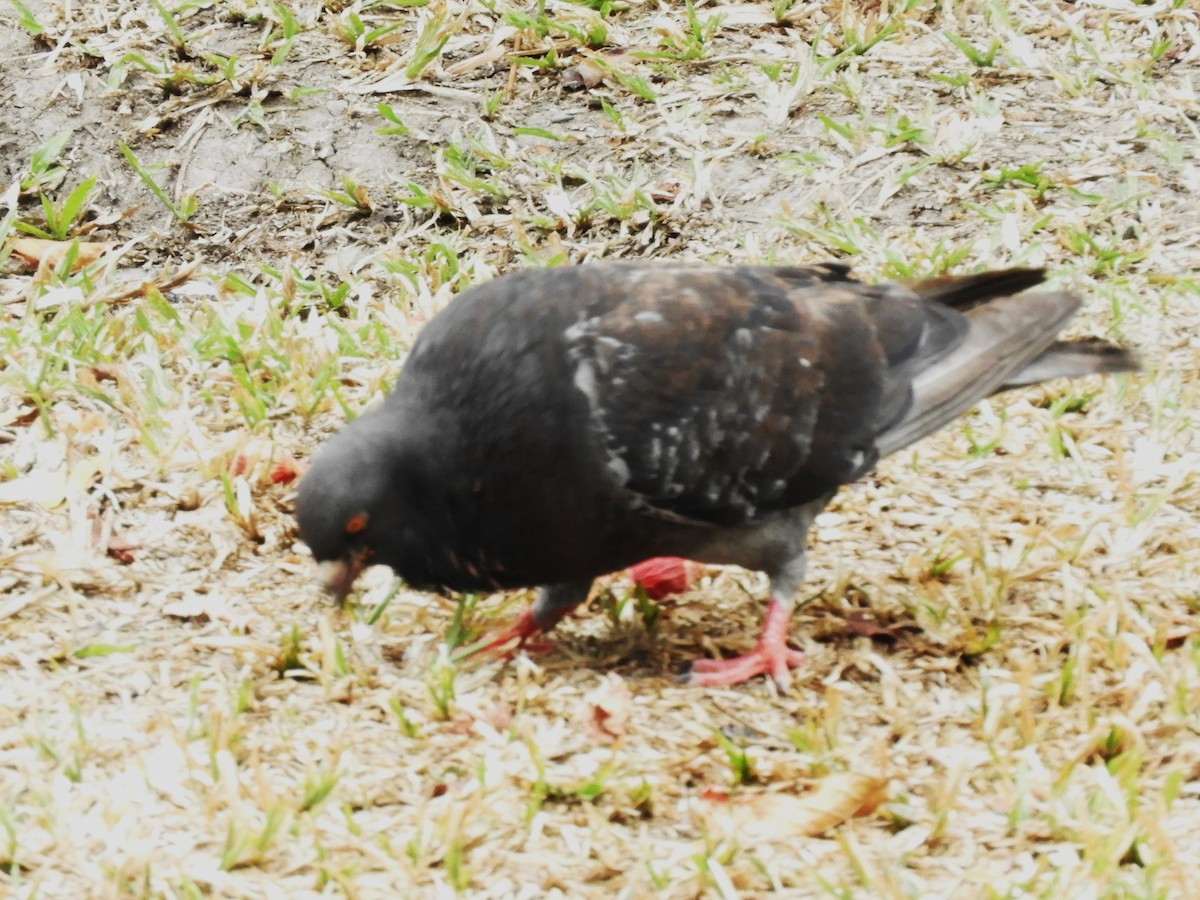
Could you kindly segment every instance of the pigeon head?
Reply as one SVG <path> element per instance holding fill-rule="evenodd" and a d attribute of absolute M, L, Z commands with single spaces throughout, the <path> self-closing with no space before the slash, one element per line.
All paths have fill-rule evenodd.
<path fill-rule="evenodd" d="M 383 563 L 397 567 L 415 536 L 405 523 L 403 441 L 397 441 L 396 423 L 373 411 L 340 432 L 321 449 L 300 481 L 295 508 L 301 536 L 325 571 L 327 587 L 341 600 L 346 596 L 358 574 L 370 564 Z"/>

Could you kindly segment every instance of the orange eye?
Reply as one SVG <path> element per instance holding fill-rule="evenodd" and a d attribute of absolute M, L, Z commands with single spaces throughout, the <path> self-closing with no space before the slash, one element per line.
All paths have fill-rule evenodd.
<path fill-rule="evenodd" d="M 352 516 L 345 524 L 345 532 L 348 534 L 356 534 L 364 530 L 367 524 L 368 518 L 366 512 L 361 512 Z"/>

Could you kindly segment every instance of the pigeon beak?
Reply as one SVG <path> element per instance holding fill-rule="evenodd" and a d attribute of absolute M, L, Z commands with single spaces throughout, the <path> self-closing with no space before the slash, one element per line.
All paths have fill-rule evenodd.
<path fill-rule="evenodd" d="M 343 604 L 357 577 L 366 566 L 366 553 L 360 553 L 337 560 L 329 560 L 319 563 L 318 570 L 322 581 L 327 591 L 335 597 L 339 605 Z"/>

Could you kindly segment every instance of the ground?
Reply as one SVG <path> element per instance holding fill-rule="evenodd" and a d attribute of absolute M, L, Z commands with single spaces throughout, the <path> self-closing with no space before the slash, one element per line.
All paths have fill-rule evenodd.
<path fill-rule="evenodd" d="M 1200 374 L 1199 6 L 1193 0 L 1044 2 L 545 3 L 469 2 L 9 2 L 1 9 L 0 258 L 0 889 L 9 897 L 605 896 L 1192 897 L 1200 864 Z M 840 258 L 869 280 L 1033 264 L 1087 298 L 1073 331 L 1125 341 L 1140 351 L 1144 374 L 1035 387 L 994 399 L 842 493 L 814 530 L 809 586 L 791 636 L 809 660 L 785 697 L 764 680 L 721 691 L 686 688 L 673 675 L 689 658 L 744 650 L 759 627 L 765 586 L 751 573 L 711 568 L 686 594 L 642 603 L 619 574 L 537 654 L 457 662 L 451 646 L 513 620 L 527 596 L 456 598 L 413 593 L 373 570 L 346 612 L 323 597 L 290 513 L 295 473 L 327 435 L 386 391 L 420 325 L 464 288 L 514 268 L 621 257 L 804 263 Z M 55 258 L 36 237 L 96 244 Z"/>

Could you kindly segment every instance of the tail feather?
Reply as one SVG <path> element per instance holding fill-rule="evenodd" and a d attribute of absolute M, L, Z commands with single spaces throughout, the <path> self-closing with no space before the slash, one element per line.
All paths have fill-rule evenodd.
<path fill-rule="evenodd" d="M 1010 296 L 1041 284 L 1045 278 L 1045 270 L 1040 268 L 1011 268 L 961 276 L 944 275 L 918 282 L 909 287 L 924 300 L 936 302 L 966 312 L 999 297 Z"/>
<path fill-rule="evenodd" d="M 1131 352 L 1101 340 L 1057 341 L 1058 334 L 1080 307 L 1080 296 L 1069 292 L 1053 291 L 1019 295 L 1020 290 L 1042 281 L 1040 270 L 1014 269 L 957 279 L 939 279 L 913 287 L 923 298 L 949 305 L 964 313 L 969 323 L 968 335 L 947 355 L 917 374 L 912 381 L 912 402 L 903 418 L 884 432 L 876 442 L 881 455 L 894 452 L 941 427 L 989 395 L 1011 388 L 1060 377 L 1073 377 L 1095 373 L 1130 371 L 1139 368 L 1137 360 Z"/>
<path fill-rule="evenodd" d="M 1137 356 L 1129 350 L 1097 338 L 1086 338 L 1077 340 L 1056 342 L 1018 371 L 1007 378 L 1002 389 L 1027 385 L 1064 377 L 1079 377 L 1092 374 L 1108 374 L 1141 370 L 1141 366 Z"/>

